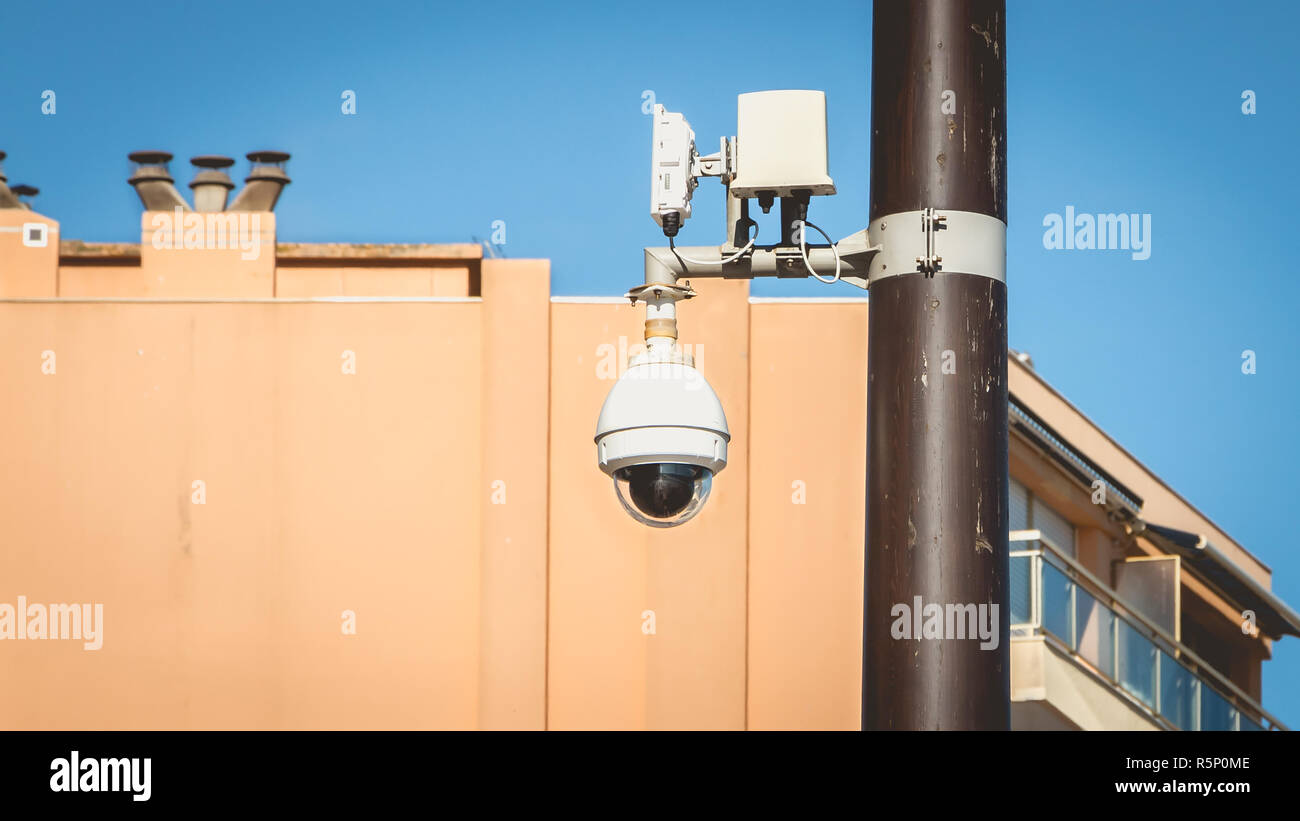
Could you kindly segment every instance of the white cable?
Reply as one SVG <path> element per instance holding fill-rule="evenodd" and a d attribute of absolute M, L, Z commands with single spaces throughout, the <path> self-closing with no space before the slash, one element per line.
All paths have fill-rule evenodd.
<path fill-rule="evenodd" d="M 670 250 L 681 260 L 687 263 L 699 265 L 721 265 L 730 263 L 738 259 L 750 250 L 754 246 L 758 233 L 758 224 L 751 220 L 750 225 L 754 228 L 754 232 L 747 245 L 742 248 L 731 256 L 717 261 L 706 261 L 693 259 L 682 255 L 676 250 L 673 238 L 669 236 L 669 242 Z"/>
<path fill-rule="evenodd" d="M 819 281 L 826 284 L 832 284 L 840 280 L 841 272 L 841 259 L 836 245 L 828 234 L 817 226 L 803 219 L 800 233 L 800 248 L 801 256 L 810 275 Z M 812 228 L 822 235 L 830 245 L 835 257 L 836 265 L 834 276 L 829 279 L 825 279 L 814 271 L 806 252 L 806 236 L 803 228 Z"/>

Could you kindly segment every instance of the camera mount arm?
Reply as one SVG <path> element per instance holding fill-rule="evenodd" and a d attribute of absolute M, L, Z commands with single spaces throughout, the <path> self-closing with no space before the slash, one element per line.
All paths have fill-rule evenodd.
<path fill-rule="evenodd" d="M 809 276 L 798 245 L 757 245 L 735 260 L 725 261 L 739 249 L 729 245 L 715 246 L 669 247 L 648 247 L 644 249 L 646 285 L 674 284 L 689 277 L 710 278 L 751 278 L 760 277 L 803 278 Z M 839 240 L 834 249 L 829 245 L 806 245 L 807 256 L 813 270 L 828 276 L 835 271 L 837 249 L 841 267 L 840 279 L 865 290 L 868 286 L 869 271 L 872 259 L 882 250 L 880 245 L 872 245 L 866 229 Z"/>

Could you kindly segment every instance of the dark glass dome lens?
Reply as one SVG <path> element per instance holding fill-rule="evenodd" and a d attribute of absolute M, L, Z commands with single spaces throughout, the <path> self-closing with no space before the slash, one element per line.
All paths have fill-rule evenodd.
<path fill-rule="evenodd" d="M 676 516 L 691 502 L 695 491 L 695 482 L 703 469 L 696 466 L 676 464 L 651 464 L 628 467 L 620 471 L 627 481 L 632 502 L 642 513 L 653 518 L 666 519 Z"/>

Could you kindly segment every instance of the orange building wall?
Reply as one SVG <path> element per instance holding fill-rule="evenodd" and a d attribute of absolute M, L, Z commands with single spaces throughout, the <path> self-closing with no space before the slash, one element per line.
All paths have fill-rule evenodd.
<path fill-rule="evenodd" d="M 0 298 L 19 297 L 52 297 L 57 295 L 59 259 L 59 225 L 55 220 L 25 209 L 0 209 Z M 47 231 L 47 245 L 43 247 L 24 246 L 22 228 L 27 223 L 44 223 Z"/>
<path fill-rule="evenodd" d="M 752 334 L 749 547 L 749 726 L 754 729 L 857 729 L 860 725 L 865 519 L 867 306 L 864 300 L 837 303 L 759 302 L 751 307 Z"/>
<path fill-rule="evenodd" d="M 383 269 L 372 267 L 334 265 L 297 267 L 281 266 L 276 269 L 276 297 L 287 298 L 334 297 L 338 296 L 368 297 L 416 296 L 420 297 L 465 296 L 470 267 L 463 263 L 451 262 L 439 264 Z"/>
<path fill-rule="evenodd" d="M 744 281 L 703 280 L 681 311 L 681 336 L 723 401 L 732 433 L 729 459 L 702 514 L 679 529 L 650 530 L 627 517 L 594 460 L 593 427 L 603 399 L 643 333 L 643 310 L 616 299 L 552 299 L 545 260 L 481 260 L 475 246 L 426 246 L 389 255 L 339 246 L 280 246 L 284 264 L 234 266 L 222 254 L 140 248 L 138 261 L 117 251 L 93 251 L 60 265 L 57 249 L 18 249 L 18 234 L 0 231 L 0 446 L 8 468 L 0 476 L 0 602 L 103 603 L 104 648 L 89 652 L 73 641 L 0 641 L 0 728 L 855 728 L 859 725 L 864 516 L 867 308 L 865 300 L 751 301 Z M 1012 363 L 1011 389 L 1079 447 L 1148 499 L 1160 522 L 1222 535 L 1019 363 Z M 1222 543 L 1267 583 L 1267 570 L 1224 536 Z M 39 214 L 0 211 L 0 225 L 42 219 Z M 355 613 L 356 635 L 344 633 L 344 610 Z M 195 504 L 195 480 L 204 481 L 205 503 Z"/>
<path fill-rule="evenodd" d="M 0 531 L 7 535 L 0 561 L 3 601 L 92 602 L 104 604 L 105 644 L 96 652 L 69 641 L 5 641 L 0 725 L 8 728 L 339 727 L 475 727 L 479 693 L 481 482 L 481 307 L 478 303 L 316 304 L 0 303 L 0 377 L 10 390 L 0 418 L 0 445 L 8 465 L 0 484 Z M 356 612 L 356 636 L 341 635 L 342 611 Z M 43 350 L 55 351 L 56 374 L 42 373 Z M 356 354 L 356 375 L 342 373 L 343 351 Z M 194 480 L 205 482 L 206 504 L 193 504 Z"/>
<path fill-rule="evenodd" d="M 669 530 L 647 528 L 633 521 L 616 502 L 611 480 L 595 467 L 594 424 L 600 408 L 618 370 L 617 351 L 642 343 L 644 312 L 623 301 L 570 303 L 560 300 L 552 305 L 549 708 L 551 728 L 744 729 L 746 706 L 746 562 L 748 462 L 748 283 L 712 281 L 695 285 L 701 296 L 683 307 L 682 342 L 691 345 L 724 406 L 732 436 L 727 467 L 716 477 L 708 505 L 692 523 Z"/>
<path fill-rule="evenodd" d="M 544 260 L 485 260 L 482 265 L 482 354 L 480 440 L 482 511 L 480 582 L 479 726 L 486 729 L 545 729 L 546 723 L 548 528 L 550 489 L 548 482 L 550 354 L 544 342 L 550 334 L 549 263 Z"/>

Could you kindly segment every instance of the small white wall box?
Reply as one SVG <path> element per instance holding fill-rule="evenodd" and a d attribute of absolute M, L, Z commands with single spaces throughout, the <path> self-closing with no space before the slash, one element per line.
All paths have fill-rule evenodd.
<path fill-rule="evenodd" d="M 762 192 L 785 198 L 798 190 L 808 191 L 813 195 L 830 195 L 835 193 L 834 181 L 828 176 L 826 103 L 824 92 L 805 90 L 776 90 L 738 95 L 738 118 L 736 148 L 736 175 L 730 186 L 731 195 L 741 198 L 755 198 Z"/>
<path fill-rule="evenodd" d="M 24 223 L 22 227 L 22 242 L 25 247 L 46 247 L 48 243 L 47 225 L 43 223 Z"/>
<path fill-rule="evenodd" d="M 679 214 L 681 223 L 691 216 L 691 200 L 695 183 L 691 175 L 694 152 L 694 132 L 682 114 L 667 111 L 660 103 L 654 106 L 652 170 L 651 214 L 656 223 L 663 225 L 663 216 L 674 213 Z"/>

